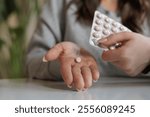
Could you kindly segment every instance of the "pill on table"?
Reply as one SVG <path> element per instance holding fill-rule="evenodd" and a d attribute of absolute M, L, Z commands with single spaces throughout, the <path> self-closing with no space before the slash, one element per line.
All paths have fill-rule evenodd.
<path fill-rule="evenodd" d="M 78 63 L 82 62 L 81 61 L 81 57 L 78 57 L 74 60 Z"/>

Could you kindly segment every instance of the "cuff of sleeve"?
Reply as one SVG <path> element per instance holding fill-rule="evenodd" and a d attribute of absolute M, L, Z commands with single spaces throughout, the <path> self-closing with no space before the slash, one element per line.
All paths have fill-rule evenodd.
<path fill-rule="evenodd" d="M 54 60 L 56 61 L 49 62 L 48 65 L 48 71 L 51 77 L 56 80 L 62 80 L 62 78 L 60 72 L 60 64 L 58 60 Z"/>

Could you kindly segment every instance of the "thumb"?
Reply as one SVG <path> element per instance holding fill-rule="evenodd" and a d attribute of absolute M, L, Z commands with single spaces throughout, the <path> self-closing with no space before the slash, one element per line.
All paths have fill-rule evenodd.
<path fill-rule="evenodd" d="M 107 48 L 111 46 L 116 44 L 117 43 L 122 43 L 131 39 L 132 39 L 133 35 L 131 32 L 122 32 L 120 33 L 114 34 L 107 37 L 107 38 L 102 39 L 98 40 L 100 41 L 98 42 L 100 47 L 107 47 Z"/>
<path fill-rule="evenodd" d="M 58 44 L 56 45 L 47 52 L 47 53 L 43 58 L 43 62 L 46 62 L 55 60 L 59 58 L 63 51 L 64 50 L 62 45 L 60 44 Z"/>

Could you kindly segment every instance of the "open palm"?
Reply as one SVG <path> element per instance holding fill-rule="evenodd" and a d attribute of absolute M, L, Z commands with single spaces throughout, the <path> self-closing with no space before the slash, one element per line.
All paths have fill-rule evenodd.
<path fill-rule="evenodd" d="M 60 43 L 55 46 L 48 51 L 44 58 L 47 61 L 52 61 L 58 59 L 61 65 L 61 74 L 65 83 L 68 85 L 66 86 L 72 87 L 72 86 L 76 88 L 78 91 L 86 89 L 92 86 L 92 82 L 94 79 L 94 81 L 98 80 L 99 76 L 99 71 L 95 60 L 88 52 L 83 49 L 79 47 L 75 44 L 71 42 L 63 42 L 61 43 Z M 76 62 L 76 58 L 77 58 L 79 57 L 81 58 L 81 62 Z"/>

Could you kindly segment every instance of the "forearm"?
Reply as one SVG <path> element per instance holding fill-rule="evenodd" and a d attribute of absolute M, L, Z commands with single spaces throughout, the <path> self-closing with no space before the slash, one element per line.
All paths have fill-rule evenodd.
<path fill-rule="evenodd" d="M 45 63 L 42 61 L 43 57 L 49 50 L 51 48 L 58 42 L 62 41 L 61 30 L 59 29 L 63 29 L 62 25 L 59 25 L 63 23 L 63 18 L 60 19 L 58 14 L 61 14 L 62 9 L 65 8 L 62 6 L 64 5 L 60 3 L 63 1 L 49 0 L 47 4 L 45 6 L 43 10 L 34 34 L 29 45 L 27 54 L 26 65 L 26 69 L 27 73 L 31 78 L 46 79 L 50 79 L 55 80 L 60 79 L 59 64 L 58 62 L 51 62 Z M 58 8 L 57 8 L 53 6 L 58 6 Z"/>

